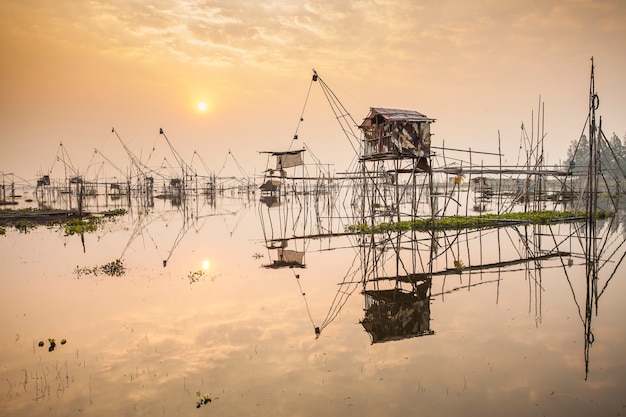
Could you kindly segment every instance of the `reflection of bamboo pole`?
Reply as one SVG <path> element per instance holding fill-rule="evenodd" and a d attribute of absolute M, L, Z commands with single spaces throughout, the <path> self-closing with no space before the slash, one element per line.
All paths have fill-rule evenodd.
<path fill-rule="evenodd" d="M 595 88 L 593 58 L 592 59 L 589 100 L 590 121 L 589 126 L 589 154 L 587 178 L 587 207 L 585 251 L 586 259 L 586 303 L 584 324 L 585 330 L 585 346 L 584 348 L 586 379 L 588 374 L 589 366 L 589 349 L 593 341 L 593 334 L 591 328 L 592 315 L 594 300 L 594 287 L 596 284 L 598 275 L 597 264 L 596 219 L 595 213 L 597 209 L 598 161 L 597 138 L 595 112 L 597 108 L 598 98 L 595 92 Z"/>
<path fill-rule="evenodd" d="M 472 176 L 470 172 L 469 176 L 468 181 L 468 188 L 467 192 L 466 199 L 465 216 L 468 216 L 469 195 L 469 194 L 471 186 L 471 182 Z M 473 165 L 472 164 L 472 152 L 470 147 L 469 150 L 469 159 L 470 169 Z"/>
<path fill-rule="evenodd" d="M 501 246 L 500 235 L 500 230 L 498 227 L 497 231 L 498 255 L 498 262 L 502 262 Z M 499 299 L 499 294 L 501 278 L 501 267 L 498 267 L 497 289 L 496 300 L 496 304 L 498 303 Z"/>
<path fill-rule="evenodd" d="M 512 266 L 545 260 L 557 257 L 569 256 L 570 252 L 562 252 L 558 251 L 549 254 L 506 261 L 501 261 L 480 265 L 471 265 L 465 266 L 461 269 L 455 267 L 453 268 L 449 268 L 439 271 L 432 271 L 421 273 L 413 273 L 405 275 L 400 275 L 392 277 L 380 277 L 372 279 L 371 281 L 398 280 L 404 282 L 411 282 L 422 281 L 430 277 L 454 275 L 460 275 L 465 272 L 480 271 L 497 268 Z"/>

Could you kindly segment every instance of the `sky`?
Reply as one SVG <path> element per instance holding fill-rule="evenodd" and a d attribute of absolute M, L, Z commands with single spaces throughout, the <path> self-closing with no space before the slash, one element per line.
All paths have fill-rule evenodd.
<path fill-rule="evenodd" d="M 568 146 L 584 132 L 587 115 L 592 55 L 604 133 L 626 137 L 626 4 L 623 0 L 427 1 L 417 0 L 290 1 L 210 0 L 0 0 L 0 170 L 29 180 L 68 166 L 81 173 L 91 172 L 96 160 L 103 164 L 102 155 L 122 172 L 130 164 L 122 143 L 140 160 L 159 164 L 151 155 L 155 148 L 173 165 L 174 161 L 159 128 L 163 129 L 170 143 L 187 163 L 201 160 L 208 172 L 257 174 L 265 169 L 266 157 L 258 151 L 279 151 L 306 147 L 315 158 L 339 172 L 347 168 L 355 155 L 319 85 L 310 79 L 314 68 L 358 124 L 366 117 L 370 106 L 416 110 L 434 119 L 433 146 L 497 153 L 499 140 L 505 163 L 515 164 L 519 157 L 523 124 L 529 137 L 541 124 L 545 155 L 550 165 L 565 159 Z M 297 128 L 298 141 L 292 140 Z"/>

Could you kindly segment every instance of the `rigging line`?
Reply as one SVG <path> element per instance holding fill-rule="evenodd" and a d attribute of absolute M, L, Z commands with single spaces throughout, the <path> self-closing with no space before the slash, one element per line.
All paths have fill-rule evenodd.
<path fill-rule="evenodd" d="M 348 289 L 344 290 L 339 289 L 333 301 L 334 305 L 332 305 L 329 311 L 327 318 L 320 327 L 320 331 L 323 330 L 335 320 L 351 296 L 361 283 L 361 281 L 354 281 L 354 285 L 348 285 Z M 353 273 L 355 275 L 358 271 L 355 270 Z M 341 294 L 338 300 L 337 299 L 337 295 Z M 337 301 L 335 304 L 335 299 Z"/>
<path fill-rule="evenodd" d="M 313 325 L 314 329 L 317 327 L 312 317 L 306 296 L 306 293 L 304 292 L 300 283 L 300 275 L 295 273 L 296 272 L 292 270 L 293 273 L 299 288 L 301 294 L 304 300 L 305 305 L 307 313 L 312 325 Z"/>
<path fill-rule="evenodd" d="M 626 257 L 626 252 L 624 252 L 621 257 L 620 259 L 615 266 L 614 270 L 613 271 L 605 283 L 603 287 L 596 297 L 598 299 L 602 296 L 604 292 L 607 288 L 609 283 L 616 274 L 617 271 L 619 267 L 623 261 Z"/>
<path fill-rule="evenodd" d="M 229 214 L 235 215 L 236 219 L 234 227 L 230 230 L 228 223 L 226 220 L 225 215 L 220 215 L 224 221 L 225 224 L 227 229 L 230 234 L 231 238 L 240 224 L 244 216 L 240 214 L 241 209 Z"/>
<path fill-rule="evenodd" d="M 112 131 L 115 135 L 121 144 L 127 154 L 127 155 L 130 160 L 132 166 L 133 166 L 138 170 L 142 177 L 146 177 L 144 170 L 145 166 L 142 166 L 141 162 L 132 152 L 124 142 L 120 136 L 115 128 L 113 126 Z"/>
<path fill-rule="evenodd" d="M 146 159 L 145 164 L 146 168 L 148 163 L 152 157 L 152 156 L 156 150 L 156 144 L 159 138 L 158 139 L 158 134 L 153 143 L 153 144 L 152 148 Z"/>
<path fill-rule="evenodd" d="M 333 103 L 335 103 L 336 109 L 341 110 L 339 118 L 344 119 L 348 118 L 352 121 L 353 125 L 357 125 L 356 121 L 352 117 L 349 111 L 345 107 L 331 88 L 320 77 L 319 80 L 324 89 L 324 91 L 328 92 Z M 351 129 L 350 128 L 350 132 L 353 133 Z M 357 136 L 353 134 L 354 138 Z"/>
<path fill-rule="evenodd" d="M 456 261 L 456 255 L 453 250 L 453 244 L 455 244 L 457 240 L 460 236 L 460 231 L 452 232 L 452 234 L 456 234 L 450 242 L 450 237 L 447 230 L 443 230 L 442 235 L 436 240 L 443 239 L 447 245 L 442 251 L 438 253 L 431 257 L 429 264 L 431 264 L 439 258 L 447 254 L 447 252 L 450 252 L 454 261 Z M 442 244 L 438 246 L 443 247 Z"/>
<path fill-rule="evenodd" d="M 516 243 L 511 235 L 510 230 L 509 228 L 505 228 L 504 230 L 506 234 L 506 237 L 508 237 L 509 241 L 512 245 L 513 248 L 519 257 L 520 258 L 524 257 L 523 256 L 518 246 L 524 238 L 524 237 L 521 233 L 517 227 L 514 226 L 510 228 L 515 232 L 517 237 L 518 237 L 518 241 L 516 245 Z"/>
<path fill-rule="evenodd" d="M 576 296 L 576 293 L 574 289 L 568 273 L 564 262 L 562 257 L 559 257 L 560 261 L 562 265 L 562 269 L 566 277 L 573 299 L 578 311 L 579 317 L 580 318 L 582 323 L 584 324 L 584 320 L 581 308 Z M 554 243 L 558 245 L 555 237 L 553 233 L 552 236 Z M 549 230 L 552 230 L 551 226 Z"/>
<path fill-rule="evenodd" d="M 197 155 L 199 160 L 209 176 L 209 178 L 212 174 L 206 163 L 199 153 L 196 151 L 194 151 L 194 155 Z"/>
<path fill-rule="evenodd" d="M 538 257 L 536 245 L 531 246 L 529 243 L 528 232 L 528 225 L 523 225 L 525 232 L 523 236 L 517 226 L 514 226 L 514 230 L 518 233 L 520 242 L 522 246 L 522 248 L 526 251 L 522 253 L 527 257 L 531 257 L 534 258 Z M 539 268 L 540 266 L 537 259 L 535 259 L 536 268 Z M 535 235 L 533 232 L 533 236 Z M 533 231 L 534 233 L 534 228 Z"/>
<path fill-rule="evenodd" d="M 303 142 L 304 147 L 311 156 L 315 164 L 320 170 L 320 171 L 325 172 L 330 178 L 330 169 L 326 170 L 325 171 L 324 166 L 318 157 L 315 155 L 307 144 Z"/>
<path fill-rule="evenodd" d="M 386 232 L 389 237 L 387 242 L 391 245 L 390 251 L 395 254 L 396 264 L 396 274 L 398 274 L 400 267 L 408 276 L 409 272 L 401 256 L 402 242 L 396 241 L 401 238 L 401 234 L 394 235 L 393 237 L 391 236 L 392 232 L 388 231 Z"/>
<path fill-rule="evenodd" d="M 346 279 L 350 276 L 354 276 L 361 268 L 354 268 L 359 254 L 357 253 L 354 257 L 351 265 L 344 277 L 342 283 L 335 296 L 324 320 L 319 330 L 321 330 L 328 326 L 337 316 L 351 295 L 362 281 L 356 281 L 354 287 L 351 291 L 349 287 L 348 291 L 350 292 L 342 291 L 341 288 L 346 283 Z M 350 271 L 354 271 L 351 274 Z"/>
<path fill-rule="evenodd" d="M 606 232 L 607 236 L 604 237 L 605 241 L 599 255 L 600 261 L 599 271 L 603 269 L 608 264 L 613 262 L 614 257 L 626 242 L 621 236 L 622 242 L 616 243 L 621 237 L 615 236 L 611 238 L 613 242 L 609 242 L 610 235 L 608 236 L 609 233 L 613 224 L 613 220 L 611 220 L 608 227 Z M 602 257 L 604 257 L 604 252 L 609 250 L 608 244 L 612 249 L 611 253 L 608 255 L 604 261 L 602 261 Z M 613 248 L 613 247 L 617 243 L 617 247 Z M 618 225 L 615 227 L 619 227 Z"/>
<path fill-rule="evenodd" d="M 94 161 L 95 155 L 95 153 L 92 153 L 90 160 L 86 167 L 85 172 L 88 172 Z"/>
<path fill-rule="evenodd" d="M 65 148 L 62 143 L 60 143 L 60 147 L 62 151 L 63 155 L 63 157 L 62 161 L 71 169 L 72 173 L 76 176 L 78 176 L 78 173 L 74 166 L 72 162 L 69 154 L 65 149 Z M 66 156 L 68 161 L 69 161 L 69 165 L 65 162 L 65 158 Z"/>
<path fill-rule="evenodd" d="M 600 138 L 605 140 L 600 143 L 604 143 L 608 148 L 611 154 L 615 161 L 619 161 L 608 139 L 605 135 L 603 130 L 600 130 Z M 622 174 L 623 177 L 626 178 L 626 173 L 622 168 L 620 164 L 618 162 L 617 167 Z"/>
<path fill-rule="evenodd" d="M 126 252 L 130 246 L 132 242 L 136 239 L 136 237 L 140 235 L 144 227 L 146 227 L 142 225 L 147 217 L 147 215 L 143 216 L 140 216 L 141 218 L 137 223 L 126 244 L 121 253 L 121 254 L 118 259 L 123 259 Z"/>
<path fill-rule="evenodd" d="M 504 156 L 503 154 L 499 153 L 490 152 L 482 151 L 476 151 L 472 149 L 471 151 L 465 149 L 451 148 L 434 146 L 430 146 L 431 149 L 440 149 L 446 151 L 451 151 L 462 152 L 466 153 L 470 152 L 474 154 L 490 155 L 495 156 Z"/>
<path fill-rule="evenodd" d="M 56 165 L 56 163 L 59 159 L 59 147 L 57 147 L 57 150 L 51 166 L 47 173 L 47 175 L 51 175 L 55 165 Z"/>
<path fill-rule="evenodd" d="M 153 244 L 155 249 L 158 251 L 159 249 L 157 244 L 147 228 L 151 223 L 158 219 L 166 222 L 164 215 L 159 215 L 150 219 L 149 213 L 145 213 L 142 215 L 140 215 L 137 223 L 128 241 L 121 254 L 120 259 L 122 259 L 134 240 L 139 236 L 143 237 L 145 231 Z M 145 242 L 144 245 L 145 248 Z"/>
<path fill-rule="evenodd" d="M 181 169 L 186 169 L 190 171 L 193 171 L 189 165 L 188 165 L 177 151 L 173 146 L 169 139 L 162 128 L 161 129 L 160 127 L 159 132 L 165 138 L 168 145 L 170 149 Z"/>
<path fill-rule="evenodd" d="M 101 152 L 94 148 L 94 154 L 98 154 L 105 160 L 114 168 L 118 171 L 123 175 L 125 176 L 127 174 L 118 167 L 107 157 Z"/>
<path fill-rule="evenodd" d="M 167 262 L 168 262 L 172 255 L 174 251 L 183 239 L 187 232 L 191 227 L 191 224 L 186 224 L 188 223 L 184 218 L 183 220 L 183 224 L 173 244 L 167 257 L 164 261 L 164 267 Z"/>
<path fill-rule="evenodd" d="M 291 150 L 292 144 L 293 146 L 294 141 L 298 139 L 298 133 L 300 125 L 303 122 L 304 118 L 303 118 L 313 84 L 319 78 L 314 68 L 313 71 L 313 75 L 310 82 L 304 103 L 294 134 L 293 138 L 289 146 L 288 151 Z"/>
<path fill-rule="evenodd" d="M 226 167 L 226 162 L 227 164 L 228 157 L 230 153 L 230 148 L 225 158 L 221 168 L 220 169 L 216 175 L 218 178 L 224 168 Z"/>
<path fill-rule="evenodd" d="M 357 136 L 352 132 L 351 128 L 347 129 L 344 125 L 346 116 L 350 117 L 350 119 L 356 126 L 356 123 L 351 116 L 332 91 L 322 79 L 319 76 L 318 79 L 323 91 L 338 122 L 355 153 L 355 154 L 359 155 L 359 152 L 355 146 L 349 134 L 348 135 L 348 130 L 349 130 L 353 138 Z M 341 115 L 338 114 L 337 110 L 342 110 Z M 340 121 L 344 118 L 344 122 Z"/>
<path fill-rule="evenodd" d="M 249 175 L 247 175 L 244 171 L 242 167 L 239 163 L 230 149 L 227 156 L 230 155 L 235 163 L 241 174 L 245 177 L 248 182 L 250 181 Z"/>

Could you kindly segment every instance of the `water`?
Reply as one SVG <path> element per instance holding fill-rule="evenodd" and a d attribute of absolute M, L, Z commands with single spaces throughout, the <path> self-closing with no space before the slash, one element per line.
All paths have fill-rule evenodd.
<path fill-rule="evenodd" d="M 622 351 L 626 339 L 623 228 L 606 220 L 599 225 L 603 256 L 595 296 L 588 301 L 582 224 L 529 226 L 474 232 L 439 232 L 434 241 L 428 233 L 288 239 L 294 236 L 339 232 L 351 219 L 330 215 L 324 201 L 311 205 L 296 197 L 270 208 L 254 199 L 222 197 L 211 203 L 199 196 L 178 207 L 159 199 L 151 209 L 134 208 L 90 234 L 66 236 L 60 227 L 39 227 L 22 234 L 11 227 L 0 239 L 0 329 L 1 415 L 28 416 L 113 415 L 301 415 L 379 416 L 384 415 L 619 415 L 625 413 L 626 361 Z M 122 257 L 126 270 L 124 276 L 78 274 L 76 270 L 101 266 Z M 384 311 L 376 335 L 367 332 L 362 323 L 372 305 Z M 429 272 L 432 258 L 432 278 L 417 277 L 416 288 L 384 278 Z M 399 287 L 410 297 L 404 305 L 375 298 Z M 532 260 L 557 249 L 570 254 Z M 591 307 L 591 335 L 586 330 L 586 307 Z M 393 321 L 395 330 L 384 333 L 380 330 Z M 48 351 L 50 338 L 55 338 L 55 350 Z"/>

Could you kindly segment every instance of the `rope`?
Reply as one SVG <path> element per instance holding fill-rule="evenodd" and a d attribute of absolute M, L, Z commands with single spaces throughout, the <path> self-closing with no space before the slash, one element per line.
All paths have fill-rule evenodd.
<path fill-rule="evenodd" d="M 301 294 L 304 300 L 305 306 L 310 320 L 316 332 L 316 334 L 318 334 L 317 327 L 315 324 L 310 312 L 309 306 L 306 297 L 306 293 L 304 292 L 300 283 L 300 278 L 299 274 L 296 274 L 294 270 L 294 276 L 298 285 Z"/>
<path fill-rule="evenodd" d="M 304 103 L 293 137 L 293 139 L 290 144 L 288 150 L 291 150 L 292 144 L 293 146 L 294 141 L 298 139 L 298 132 L 300 125 L 304 120 L 304 114 L 308 101 L 313 83 L 318 79 L 317 74 L 314 69 L 314 74 L 310 82 L 309 86 Z"/>

